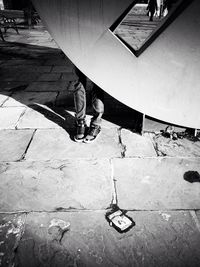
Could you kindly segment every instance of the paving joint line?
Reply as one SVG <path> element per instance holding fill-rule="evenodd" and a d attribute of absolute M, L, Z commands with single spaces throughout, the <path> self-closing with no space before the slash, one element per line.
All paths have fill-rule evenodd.
<path fill-rule="evenodd" d="M 118 203 L 117 191 L 116 186 L 116 179 L 114 177 L 114 168 L 113 163 L 111 158 L 110 160 L 111 172 L 112 188 L 112 198 L 110 206 L 111 208 L 113 205 L 117 205 Z"/>
<path fill-rule="evenodd" d="M 168 155 L 159 150 L 158 145 L 158 143 L 156 143 L 155 138 L 155 136 L 151 136 L 153 137 L 150 137 L 150 139 L 152 143 L 154 148 L 157 155 L 157 157 L 165 157 Z"/>
<path fill-rule="evenodd" d="M 28 144 L 24 152 L 19 161 L 23 161 L 24 160 L 28 150 L 31 144 L 37 130 L 38 129 L 35 129 Z"/>
<path fill-rule="evenodd" d="M 191 210 L 190 213 L 192 217 L 192 219 L 193 219 L 196 226 L 199 232 L 200 232 L 200 222 L 198 218 L 195 210 Z"/>
<path fill-rule="evenodd" d="M 2 103 L 0 107 L 2 108 L 3 106 L 8 100 L 10 96 L 7 96 L 7 97 Z"/>
<path fill-rule="evenodd" d="M 56 91 L 57 94 L 56 95 L 54 103 L 54 106 L 57 107 L 57 104 L 58 98 L 60 95 L 60 91 Z"/>
<path fill-rule="evenodd" d="M 157 160 L 172 159 L 178 159 L 193 160 L 200 159 L 200 157 L 167 157 L 169 156 L 164 157 L 158 156 L 160 157 L 141 157 L 137 156 L 139 157 L 125 157 L 124 159 L 130 159 L 134 160 L 143 159 L 153 159 Z M 39 163 L 37 162 L 45 163 L 49 163 L 57 161 L 64 162 L 72 159 L 72 158 L 64 158 L 60 159 L 41 159 L 37 160 L 31 159 L 26 159 L 26 161 L 24 162 L 31 163 Z M 25 130 L 23 131 L 32 130 L 29 128 L 22 128 L 20 129 L 0 129 L 0 133 L 2 131 L 8 131 Z M 73 159 L 73 160 L 87 160 L 85 161 L 92 160 L 96 160 L 96 158 L 85 158 L 78 157 Z M 102 160 L 107 160 L 122 159 L 121 157 L 113 157 L 111 158 L 105 157 L 98 158 Z M 0 159 L 0 163 L 6 163 L 10 164 L 18 162 L 19 161 L 1 161 Z M 56 130 L 53 128 L 44 129 L 42 128 L 33 129 L 36 131 L 39 130 L 43 131 L 48 130 Z"/>
<path fill-rule="evenodd" d="M 17 121 L 15 125 L 15 129 L 17 130 L 18 129 L 17 126 L 20 120 L 24 115 L 27 109 L 27 107 L 22 107 L 24 108 Z"/>
<path fill-rule="evenodd" d="M 123 144 L 121 133 L 122 127 L 121 127 L 117 129 L 118 136 L 119 144 L 121 148 L 121 158 L 125 158 L 126 156 L 126 149 L 127 151 L 126 145 Z"/>
<path fill-rule="evenodd" d="M 157 145 L 154 139 L 154 137 L 149 134 L 146 136 L 148 136 L 148 140 L 149 138 L 151 143 L 152 144 L 158 158 L 160 156 L 159 153 L 160 152 L 158 148 L 158 143 Z M 145 131 L 143 136 L 145 136 L 145 132 L 146 133 Z M 165 156 L 164 154 L 163 157 Z"/>
<path fill-rule="evenodd" d="M 59 211 L 55 210 L 38 210 L 20 211 L 2 211 L 1 210 L 0 215 L 8 214 L 7 215 L 22 214 L 29 215 L 27 214 L 36 213 L 50 213 L 54 214 L 59 213 L 67 213 L 86 212 L 84 213 L 90 212 L 94 212 L 98 213 L 107 212 L 110 207 L 102 209 L 64 209 Z M 195 217 L 197 221 L 199 226 L 198 227 L 200 227 L 200 224 L 200 223 L 196 215 L 196 211 L 200 211 L 200 209 L 193 209 L 195 210 L 187 209 L 168 209 L 164 210 L 162 209 L 154 210 L 148 209 L 150 210 L 144 209 L 145 210 L 139 209 L 138 210 L 136 209 L 134 210 L 126 209 L 127 212 L 151 212 L 156 213 L 163 212 L 189 212 L 194 219 Z M 200 228 L 199 228 L 199 230 L 200 232 Z M 192 216 L 195 215 L 194 217 Z"/>

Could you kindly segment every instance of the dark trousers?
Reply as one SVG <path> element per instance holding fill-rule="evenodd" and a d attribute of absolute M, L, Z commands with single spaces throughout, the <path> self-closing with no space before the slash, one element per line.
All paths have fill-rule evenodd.
<path fill-rule="evenodd" d="M 74 83 L 74 100 L 76 115 L 76 121 L 85 120 L 86 114 L 86 104 L 87 106 L 86 99 L 86 92 L 85 88 L 86 88 L 87 77 L 81 72 L 76 67 L 75 71 L 77 79 Z M 101 124 L 102 116 L 104 112 L 104 95 L 102 89 L 100 88 L 95 84 L 93 84 L 92 93 L 92 98 L 93 116 L 91 120 L 91 123 L 95 125 L 99 125 Z"/>

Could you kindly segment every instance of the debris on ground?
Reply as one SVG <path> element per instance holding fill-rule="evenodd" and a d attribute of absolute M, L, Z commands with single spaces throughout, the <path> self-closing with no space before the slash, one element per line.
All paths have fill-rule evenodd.
<path fill-rule="evenodd" d="M 200 141 L 200 132 L 197 131 L 197 134 L 195 134 L 195 130 L 193 129 L 186 129 L 186 130 L 181 132 L 177 132 L 175 131 L 175 127 L 171 125 L 168 125 L 165 130 L 159 131 L 161 132 L 157 135 L 162 135 L 163 137 L 170 138 L 172 140 L 182 139 L 185 138 L 191 141 L 195 142 Z"/>
<path fill-rule="evenodd" d="M 48 232 L 51 236 L 53 240 L 60 242 L 61 242 L 62 239 L 65 233 L 70 230 L 70 223 L 68 222 L 66 222 L 60 219 L 54 218 L 50 221 L 50 224 L 48 228 Z"/>
<path fill-rule="evenodd" d="M 108 212 L 107 211 L 106 218 L 108 222 L 109 222 L 110 226 L 114 227 L 119 233 L 123 233 L 129 231 L 134 225 L 135 227 L 135 221 L 134 223 L 133 219 L 126 215 L 126 211 L 120 209 L 119 207 L 115 206 L 113 209 Z"/>

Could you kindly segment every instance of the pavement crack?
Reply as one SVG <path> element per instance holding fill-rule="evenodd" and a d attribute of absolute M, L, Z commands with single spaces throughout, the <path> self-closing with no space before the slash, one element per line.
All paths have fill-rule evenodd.
<path fill-rule="evenodd" d="M 109 208 L 114 206 L 118 204 L 117 190 L 116 185 L 116 181 L 117 181 L 114 177 L 114 168 L 113 163 L 111 158 L 110 162 L 111 168 L 111 172 L 112 188 L 112 199 L 110 205 L 110 207 Z"/>
<path fill-rule="evenodd" d="M 3 106 L 8 100 L 10 96 L 6 96 L 8 97 L 1 103 L 0 107 L 4 107 Z"/>
<path fill-rule="evenodd" d="M 25 150 L 25 151 L 21 157 L 19 161 L 23 161 L 24 160 L 28 150 L 31 144 L 37 130 L 38 129 L 35 129 L 28 144 Z"/>
<path fill-rule="evenodd" d="M 57 102 L 60 95 L 60 92 L 57 92 L 57 94 L 55 98 L 54 104 L 55 108 L 57 106 Z"/>
<path fill-rule="evenodd" d="M 167 154 L 163 152 L 159 149 L 158 143 L 156 141 L 157 136 L 155 134 L 154 137 L 153 135 L 151 139 L 150 137 L 150 139 L 152 143 L 156 153 L 158 157 L 162 156 L 163 157 L 167 156 Z"/>
<path fill-rule="evenodd" d="M 120 127 L 121 128 L 117 129 L 118 134 L 118 138 L 119 144 L 121 148 L 121 157 L 124 158 L 125 158 L 126 154 L 126 149 L 127 151 L 126 147 L 127 146 L 123 144 L 121 133 L 122 128 Z"/>
<path fill-rule="evenodd" d="M 193 211 L 190 211 L 190 213 L 192 217 L 199 232 L 200 232 L 200 222 L 197 216 L 195 211 L 191 210 Z"/>
<path fill-rule="evenodd" d="M 20 120 L 24 115 L 27 109 L 28 108 L 24 108 L 24 109 L 20 115 L 15 125 L 15 129 L 18 130 L 18 127 L 17 126 Z"/>

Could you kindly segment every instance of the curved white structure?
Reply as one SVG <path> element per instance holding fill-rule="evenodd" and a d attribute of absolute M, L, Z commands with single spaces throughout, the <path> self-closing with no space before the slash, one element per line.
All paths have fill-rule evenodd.
<path fill-rule="evenodd" d="M 200 0 L 186 1 L 190 3 L 182 12 L 153 42 L 139 57 L 134 56 L 129 50 L 109 29 L 116 20 L 126 9 L 133 1 L 125 0 L 33 0 L 34 4 L 45 23 L 50 33 L 67 56 L 83 73 L 104 90 L 125 104 L 143 113 L 161 120 L 175 124 L 193 128 L 200 128 L 200 35 Z"/>

